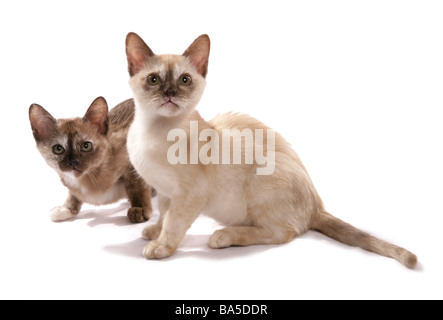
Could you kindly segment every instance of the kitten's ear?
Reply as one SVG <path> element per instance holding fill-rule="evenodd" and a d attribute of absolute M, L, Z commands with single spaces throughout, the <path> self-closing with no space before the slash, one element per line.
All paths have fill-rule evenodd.
<path fill-rule="evenodd" d="M 37 104 L 32 104 L 29 109 L 29 117 L 34 137 L 37 143 L 48 138 L 53 135 L 57 132 L 57 128 L 56 119 L 51 116 L 44 108 Z"/>
<path fill-rule="evenodd" d="M 183 54 L 183 56 L 188 57 L 192 62 L 197 69 L 198 72 L 205 78 L 208 70 L 208 62 L 210 50 L 210 40 L 208 35 L 204 34 L 196 39 L 188 48 Z"/>
<path fill-rule="evenodd" d="M 154 56 L 153 52 L 139 36 L 135 33 L 132 32 L 127 35 L 126 40 L 126 51 L 128 63 L 128 70 L 131 77 L 140 71 L 144 64 L 150 57 Z"/>
<path fill-rule="evenodd" d="M 102 134 L 106 134 L 108 127 L 108 106 L 106 101 L 103 97 L 99 97 L 94 100 L 84 116 L 82 121 L 90 123 L 94 127 Z"/>

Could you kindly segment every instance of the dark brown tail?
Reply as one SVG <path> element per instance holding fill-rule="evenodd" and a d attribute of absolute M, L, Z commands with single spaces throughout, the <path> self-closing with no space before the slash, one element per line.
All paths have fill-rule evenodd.
<path fill-rule="evenodd" d="M 351 246 L 356 246 L 375 253 L 398 260 L 402 264 L 411 269 L 415 267 L 417 263 L 417 257 L 413 254 L 405 249 L 394 245 L 374 237 L 348 224 L 326 212 L 324 210 L 318 214 L 313 224 L 312 229 L 320 232 L 331 238 Z"/>

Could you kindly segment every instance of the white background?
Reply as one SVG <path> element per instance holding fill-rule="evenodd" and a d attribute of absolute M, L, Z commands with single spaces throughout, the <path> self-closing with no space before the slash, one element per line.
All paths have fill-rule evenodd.
<path fill-rule="evenodd" d="M 88 1 L 69 2 L 58 1 L 4 1 L 0 3 L 1 172 L 0 253 L 0 298 L 81 299 L 103 298 L 148 299 L 443 299 L 442 253 L 443 139 L 443 7 L 440 1 Z M 28 108 L 31 103 L 40 103 L 56 117 L 82 116 L 92 101 L 99 95 L 104 96 L 111 107 L 130 97 L 124 42 L 129 31 L 137 32 L 156 53 L 182 53 L 193 40 L 202 33 L 209 34 L 212 42 L 207 89 L 198 108 L 206 120 L 220 112 L 236 111 L 252 115 L 282 133 L 300 155 L 329 211 L 343 220 L 416 253 L 421 263 L 414 272 L 393 260 L 343 245 L 312 231 L 286 245 L 212 250 L 207 247 L 208 237 L 219 225 L 206 218 L 197 219 L 174 257 L 160 261 L 147 261 L 140 255 L 146 242 L 139 235 L 146 224 L 132 225 L 126 222 L 127 201 L 101 208 L 86 205 L 76 221 L 55 224 L 49 220 L 49 209 L 64 202 L 66 193 L 55 172 L 47 166 L 35 147 L 28 119 Z"/>

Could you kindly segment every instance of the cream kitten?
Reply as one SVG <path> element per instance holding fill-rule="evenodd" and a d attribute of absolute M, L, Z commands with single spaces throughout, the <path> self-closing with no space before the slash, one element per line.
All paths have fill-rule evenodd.
<path fill-rule="evenodd" d="M 182 55 L 156 55 L 137 34 L 129 33 L 126 40 L 126 49 L 130 78 L 129 82 L 134 94 L 136 110 L 134 121 L 129 130 L 127 146 L 132 164 L 145 181 L 157 189 L 159 196 L 160 219 L 158 223 L 147 227 L 143 232 L 143 237 L 150 241 L 142 251 L 146 258 L 164 258 L 172 255 L 199 214 L 204 213 L 228 227 L 215 231 L 208 242 L 211 248 L 221 248 L 262 244 L 280 244 L 288 242 L 309 230 L 315 230 L 341 242 L 396 259 L 411 269 L 417 264 L 417 256 L 404 249 L 376 238 L 338 219 L 327 212 L 306 170 L 297 155 L 283 138 L 260 122 L 246 115 L 225 114 L 207 122 L 194 110 L 202 95 L 206 84 L 210 46 L 208 35 L 199 36 Z M 260 153 L 267 156 L 273 170 L 267 174 L 257 174 L 265 166 L 258 157 Z M 234 159 L 236 150 L 242 164 L 237 164 L 223 153 L 232 152 Z M 266 138 L 248 136 L 248 132 L 256 133 L 267 132 Z M 226 142 L 240 141 L 240 150 L 235 144 L 226 146 Z M 186 137 L 185 147 L 180 146 L 182 134 Z M 226 134 L 227 129 L 238 129 L 234 133 Z M 227 137 L 232 140 L 225 141 L 219 137 Z"/>

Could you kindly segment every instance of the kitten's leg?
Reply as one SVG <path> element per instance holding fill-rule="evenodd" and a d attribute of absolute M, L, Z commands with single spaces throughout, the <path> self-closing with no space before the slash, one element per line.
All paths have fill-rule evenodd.
<path fill-rule="evenodd" d="M 135 223 L 145 222 L 145 221 L 149 220 L 152 214 L 151 196 L 152 192 L 151 187 L 145 183 L 143 179 L 137 174 L 132 166 L 130 166 L 124 176 L 126 193 L 131 204 L 131 208 L 128 209 L 127 215 L 130 222 Z"/>
<path fill-rule="evenodd" d="M 158 239 L 152 241 L 146 245 L 143 251 L 144 256 L 149 259 L 158 259 L 171 256 L 176 250 L 178 246 L 183 239 L 187 231 L 203 209 L 205 201 L 205 197 L 190 192 L 179 197 L 174 197 L 171 201 L 170 207 L 163 220 L 163 226 Z"/>
<path fill-rule="evenodd" d="M 231 246 L 244 246 L 266 244 L 282 244 L 290 241 L 295 237 L 296 233 L 295 231 L 280 227 L 276 227 L 236 226 L 232 226 L 214 232 L 209 241 L 209 247 L 214 248 L 225 248 Z"/>
<path fill-rule="evenodd" d="M 170 198 L 167 197 L 160 194 L 158 196 L 158 208 L 160 212 L 160 216 L 158 222 L 155 224 L 148 226 L 144 229 L 142 233 L 142 237 L 147 240 L 156 240 L 159 236 L 162 229 L 163 221 L 166 214 L 170 206 Z"/>
<path fill-rule="evenodd" d="M 68 197 L 64 205 L 53 208 L 50 213 L 51 214 L 51 218 L 54 222 L 58 222 L 68 220 L 76 216 L 79 212 L 81 208 L 82 204 L 83 203 L 69 192 Z"/>

